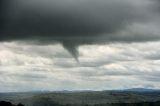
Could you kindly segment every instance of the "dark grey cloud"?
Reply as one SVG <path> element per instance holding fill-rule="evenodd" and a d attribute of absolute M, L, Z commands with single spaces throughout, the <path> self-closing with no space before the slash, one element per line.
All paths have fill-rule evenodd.
<path fill-rule="evenodd" d="M 152 29 L 148 23 L 152 23 L 154 19 L 159 17 L 159 13 L 155 10 L 154 5 L 156 5 L 157 0 L 134 0 L 136 1 L 128 0 L 120 0 L 122 1 L 114 0 L 78 0 L 58 0 L 60 1 L 52 0 L 13 0 L 1 0 L 0 17 L 1 22 L 0 31 L 0 41 L 26 40 L 34 40 L 39 42 L 39 44 L 46 44 L 54 42 L 60 42 L 76 59 L 79 54 L 76 48 L 80 45 L 87 44 L 98 44 L 110 42 L 125 42 L 142 41 L 159 40 L 160 38 L 159 34 L 152 33 Z M 139 23 L 145 26 L 149 26 L 145 29 L 143 28 L 139 32 L 139 28 L 135 29 L 131 27 L 130 31 L 125 27 L 132 26 L 133 23 Z M 151 32 L 144 31 L 149 28 Z M 160 24 L 156 25 L 160 27 Z"/>

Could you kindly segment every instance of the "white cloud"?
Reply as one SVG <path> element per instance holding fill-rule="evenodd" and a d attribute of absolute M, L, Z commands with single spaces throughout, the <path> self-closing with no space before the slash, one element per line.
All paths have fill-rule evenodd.
<path fill-rule="evenodd" d="M 159 48 L 160 42 L 154 42 L 132 43 L 127 44 L 125 43 L 118 43 L 103 45 L 85 45 L 79 47 L 80 55 L 79 57 L 80 63 L 76 62 L 69 53 L 58 44 L 54 45 L 47 45 L 43 46 L 39 45 L 34 45 L 22 44 L 18 42 L 11 42 L 9 43 L 0 43 L 0 91 L 18 91 L 41 90 L 59 90 L 70 89 L 68 90 L 85 89 L 99 90 L 108 89 L 119 89 L 133 87 L 146 87 L 150 86 L 156 88 L 160 88 L 160 84 L 157 83 L 160 81 L 159 75 L 160 75 L 159 65 L 160 66 L 159 54 L 160 50 Z"/>

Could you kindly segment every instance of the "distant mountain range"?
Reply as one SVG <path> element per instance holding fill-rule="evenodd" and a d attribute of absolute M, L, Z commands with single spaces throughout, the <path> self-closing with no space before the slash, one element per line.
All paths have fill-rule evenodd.
<path fill-rule="evenodd" d="M 142 88 L 132 88 L 130 89 L 126 89 L 122 91 L 124 91 L 137 92 L 149 92 L 156 91 L 160 91 L 159 89 L 154 89 Z"/>
<path fill-rule="evenodd" d="M 69 93 L 82 92 L 97 92 L 110 91 L 123 91 L 136 92 L 149 92 L 160 91 L 160 89 L 156 89 L 142 88 L 131 88 L 129 89 L 115 90 L 104 90 L 100 91 L 86 90 L 73 90 L 75 91 L 68 90 L 58 91 L 54 91 L 52 92 L 62 93 Z M 49 91 L 51 92 L 53 91 Z"/>
<path fill-rule="evenodd" d="M 113 90 L 95 91 L 89 90 L 69 91 L 66 90 L 62 91 L 48 91 L 30 92 L 4 93 L 0 93 L 0 101 L 6 101 L 11 102 L 14 104 L 22 103 L 23 104 L 26 106 L 88 106 L 86 105 L 91 106 L 151 106 L 147 103 L 151 103 L 151 104 L 156 102 L 156 104 L 158 103 L 158 105 L 153 105 L 152 106 L 160 106 L 159 104 L 160 98 L 160 90 L 151 89 L 141 88 L 133 88 L 131 89 L 117 90 Z M 136 103 L 140 103 L 145 104 L 147 105 L 136 104 L 138 105 L 132 105 Z M 109 105 L 112 104 L 114 105 Z"/>

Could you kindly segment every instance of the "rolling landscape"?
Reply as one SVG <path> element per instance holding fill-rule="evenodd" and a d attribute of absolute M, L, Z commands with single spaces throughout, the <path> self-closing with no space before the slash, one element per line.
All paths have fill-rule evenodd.
<path fill-rule="evenodd" d="M 11 93 L 0 93 L 0 101 L 6 101 L 10 102 L 14 104 L 18 104 L 21 103 L 26 106 L 159 106 L 160 104 L 160 90 L 143 89 L 139 88 L 134 89 L 120 90 L 116 90 L 96 91 L 67 91 L 43 92 L 31 92 Z"/>

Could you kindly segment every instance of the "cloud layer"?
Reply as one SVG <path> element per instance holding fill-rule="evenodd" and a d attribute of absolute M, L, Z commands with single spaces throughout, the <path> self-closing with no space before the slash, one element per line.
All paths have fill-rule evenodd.
<path fill-rule="evenodd" d="M 78 63 L 71 58 L 73 57 L 60 46 L 62 45 L 47 45 L 43 46 L 37 45 L 20 44 L 17 42 L 10 43 L 0 43 L 0 92 L 9 91 L 22 91 L 45 90 L 82 90 L 86 90 L 88 89 L 93 90 L 116 89 L 120 89 L 136 87 L 155 88 L 160 88 L 160 83 L 159 85 L 160 77 L 159 79 L 160 72 L 159 68 L 160 64 L 160 56 L 159 54 L 160 50 L 159 48 L 160 42 L 153 42 L 125 44 L 123 43 L 103 45 L 94 45 L 90 46 L 88 45 L 79 47 L 79 57 L 80 63 Z"/>
<path fill-rule="evenodd" d="M 122 1 L 114 0 L 68 0 L 58 0 L 60 1 L 52 0 L 16 0 L 12 1 L 8 0 L 1 0 L 2 6 L 0 10 L 1 17 L 1 21 L 0 34 L 1 34 L 0 41 L 7 41 L 20 40 L 24 41 L 29 40 L 36 42 L 37 40 L 39 44 L 49 44 L 55 42 L 60 42 L 75 58 L 79 55 L 76 48 L 80 45 L 89 44 L 100 44 L 114 42 L 130 42 L 151 41 L 160 39 L 159 31 L 160 23 L 159 5 L 157 0 L 120 0 Z"/>

